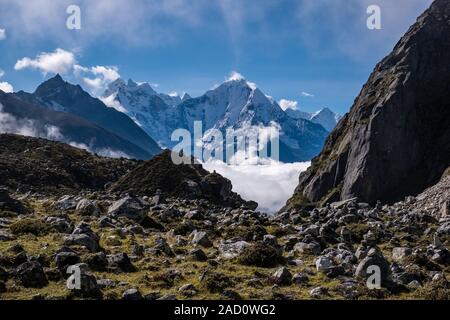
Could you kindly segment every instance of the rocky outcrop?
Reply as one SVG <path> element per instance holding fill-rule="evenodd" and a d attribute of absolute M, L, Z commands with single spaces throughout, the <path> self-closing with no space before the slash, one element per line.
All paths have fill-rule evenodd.
<path fill-rule="evenodd" d="M 223 206 L 238 206 L 243 205 L 255 209 L 258 205 L 253 202 L 246 202 L 238 195 L 232 191 L 232 182 L 216 173 L 210 173 L 204 169 L 201 164 L 197 163 L 192 159 L 192 164 L 183 164 L 177 165 L 173 163 L 170 150 L 167 150 L 150 160 L 143 163 L 120 179 L 111 187 L 110 191 L 115 192 L 135 194 L 141 196 L 153 197 L 156 193 L 162 197 L 174 197 L 188 199 L 207 199 L 222 205 Z"/>
<path fill-rule="evenodd" d="M 320 155 L 314 159 L 309 170 L 300 176 L 300 182 L 294 196 L 289 200 L 285 209 L 355 197 L 365 202 L 374 203 L 378 200 L 386 202 L 393 202 L 406 196 L 416 194 L 437 182 L 450 164 L 450 73 L 450 3 L 446 0 L 436 0 L 408 31 L 389 55 L 378 64 L 347 115 L 343 118 L 329 137 Z"/>
<path fill-rule="evenodd" d="M 136 167 L 137 162 L 132 160 L 105 158 L 93 155 L 84 150 L 78 149 L 62 143 L 41 139 L 8 134 L 0 134 L 0 168 L 1 184 L 12 190 L 18 189 L 22 190 L 56 194 L 77 191 L 82 189 L 97 190 L 103 189 L 105 185 L 113 183 L 122 175 Z"/>

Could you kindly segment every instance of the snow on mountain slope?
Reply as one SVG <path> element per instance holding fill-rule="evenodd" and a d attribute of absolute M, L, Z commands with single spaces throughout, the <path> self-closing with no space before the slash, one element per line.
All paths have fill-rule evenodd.
<path fill-rule="evenodd" d="M 289 116 L 295 119 L 305 119 L 321 125 L 328 131 L 331 132 L 335 127 L 342 117 L 341 115 L 335 113 L 328 108 L 324 108 L 316 112 L 312 113 L 304 112 L 297 109 L 292 109 L 290 108 L 285 111 Z"/>
<path fill-rule="evenodd" d="M 127 84 L 120 79 L 112 83 L 104 95 L 103 101 L 118 110 L 122 109 L 130 117 L 163 147 L 171 148 L 179 142 L 170 141 L 172 132 L 177 129 L 187 129 L 193 134 L 195 121 L 201 121 L 203 125 L 203 133 L 209 129 L 217 129 L 224 133 L 227 128 L 241 129 L 250 126 L 271 126 L 276 122 L 281 129 L 280 136 L 280 157 L 282 161 L 289 162 L 309 160 L 320 151 L 328 133 L 323 127 L 304 119 L 294 119 L 288 116 L 273 99 L 267 96 L 252 83 L 247 81 L 238 74 L 233 74 L 228 80 L 216 88 L 197 98 L 183 97 L 177 105 L 177 100 L 168 101 L 161 94 L 157 93 L 147 84 L 136 85 L 131 79 Z"/>

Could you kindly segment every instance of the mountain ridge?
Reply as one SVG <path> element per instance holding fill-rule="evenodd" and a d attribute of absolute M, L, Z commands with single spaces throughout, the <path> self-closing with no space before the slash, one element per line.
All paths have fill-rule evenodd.
<path fill-rule="evenodd" d="M 167 104 L 153 89 L 134 87 L 128 89 L 123 80 L 118 80 L 110 86 L 101 99 L 110 101 L 110 106 L 118 108 L 129 116 L 162 146 L 170 148 L 176 144 L 171 138 L 171 133 L 178 128 L 186 129 L 193 133 L 194 121 L 202 121 L 204 132 L 209 129 L 216 129 L 224 132 L 227 128 L 240 129 L 248 125 L 255 126 L 261 125 L 271 126 L 274 121 L 281 125 L 280 153 L 282 161 L 291 162 L 308 160 L 318 153 L 328 133 L 323 127 L 304 119 L 293 119 L 287 115 L 275 101 L 266 95 L 253 84 L 241 77 L 228 80 L 215 88 L 208 91 L 202 96 L 194 98 L 189 97 L 176 106 Z"/>
<path fill-rule="evenodd" d="M 152 138 L 147 135 L 144 131 L 125 115 L 112 108 L 109 108 L 100 100 L 91 96 L 78 85 L 74 85 L 67 82 L 58 74 L 56 76 L 44 82 L 38 86 L 34 93 L 28 93 L 21 91 L 14 94 L 20 99 L 57 111 L 69 113 L 92 122 L 101 127 L 136 145 L 147 152 L 151 156 L 160 152 L 161 150 L 157 145 Z"/>

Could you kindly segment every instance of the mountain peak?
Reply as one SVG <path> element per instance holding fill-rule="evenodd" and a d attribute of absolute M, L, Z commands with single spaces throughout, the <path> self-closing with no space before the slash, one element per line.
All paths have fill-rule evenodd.
<path fill-rule="evenodd" d="M 72 85 L 64 80 L 61 76 L 62 75 L 58 74 L 52 78 L 48 79 L 38 86 L 34 93 L 39 96 L 52 94 L 53 93 L 57 90 L 59 91 L 64 88 L 69 87 L 77 87 L 74 85 Z"/>
<path fill-rule="evenodd" d="M 127 85 L 130 87 L 137 87 L 138 85 L 136 82 L 131 79 L 129 79 Z"/>
<path fill-rule="evenodd" d="M 247 87 L 253 90 L 256 90 L 257 88 L 256 84 L 248 81 L 245 78 L 241 73 L 234 71 L 232 72 L 231 72 L 229 76 L 225 82 L 225 84 L 234 85 L 238 86 Z"/>
<path fill-rule="evenodd" d="M 51 78 L 44 82 L 45 85 L 45 83 L 53 85 L 53 86 L 58 85 L 62 85 L 66 84 L 65 80 L 63 79 L 59 73 L 52 78 Z"/>
<path fill-rule="evenodd" d="M 182 102 L 183 102 L 192 98 L 188 93 L 183 93 L 182 97 L 181 98 Z"/>

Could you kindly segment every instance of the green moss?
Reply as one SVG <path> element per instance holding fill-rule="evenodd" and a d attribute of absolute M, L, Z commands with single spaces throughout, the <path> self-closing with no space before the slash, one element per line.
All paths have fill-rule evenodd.
<path fill-rule="evenodd" d="M 48 234 L 50 230 L 49 226 L 40 220 L 36 219 L 24 219 L 15 222 L 11 224 L 10 229 L 12 233 L 16 235 L 20 235 L 31 234 L 36 236 Z"/>
<path fill-rule="evenodd" d="M 225 289 L 231 286 L 232 286 L 232 282 L 230 278 L 224 274 L 220 273 L 216 273 L 214 272 L 212 273 L 206 273 L 202 281 L 202 286 L 207 290 L 212 293 L 220 293 Z"/>

